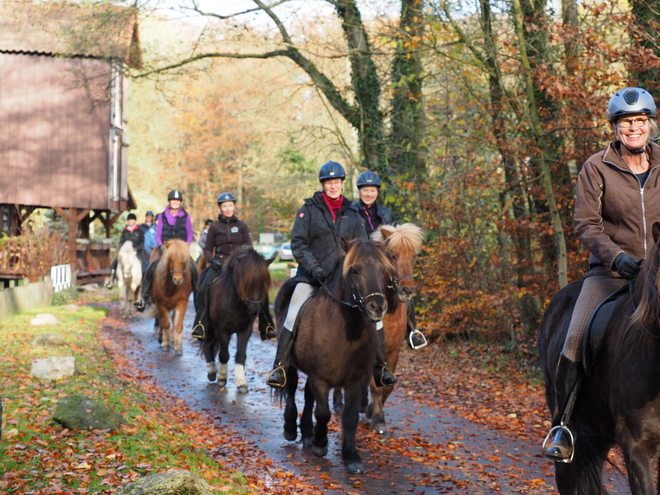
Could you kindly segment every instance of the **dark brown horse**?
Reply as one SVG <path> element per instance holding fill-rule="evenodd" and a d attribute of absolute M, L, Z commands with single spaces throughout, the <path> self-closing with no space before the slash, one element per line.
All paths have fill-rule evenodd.
<path fill-rule="evenodd" d="M 163 352 L 173 348 L 176 355 L 183 355 L 182 334 L 183 322 L 189 298 L 193 288 L 192 280 L 195 275 L 196 267 L 190 256 L 188 243 L 176 239 L 164 242 L 164 252 L 154 271 L 151 292 L 157 310 L 158 326 L 158 340 L 161 344 Z"/>
<path fill-rule="evenodd" d="M 557 488 L 560 494 L 607 494 L 602 481 L 602 468 L 610 449 L 618 444 L 623 452 L 628 471 L 629 483 L 633 494 L 647 494 L 658 493 L 654 485 L 656 465 L 660 456 L 660 270 L 660 223 L 654 223 L 652 231 L 655 242 L 643 264 L 642 271 L 634 283 L 635 287 L 633 294 L 625 294 L 619 298 L 612 318 L 607 327 L 601 350 L 593 357 L 589 372 L 585 377 L 570 421 L 577 434 L 573 463 L 555 463 Z M 552 411 L 554 405 L 555 371 L 575 302 L 581 286 L 579 282 L 563 288 L 551 301 L 542 320 L 539 335 L 539 350 L 545 377 L 547 402 Z"/>
<path fill-rule="evenodd" d="M 244 370 L 247 346 L 255 319 L 263 310 L 271 283 L 269 267 L 274 258 L 266 260 L 251 247 L 243 247 L 224 262 L 221 274 L 208 286 L 209 302 L 209 328 L 201 345 L 201 352 L 207 361 L 207 378 L 214 382 L 217 376 L 219 386 L 225 387 L 227 380 L 227 365 L 229 358 L 229 342 L 232 335 L 237 334 L 237 345 L 234 376 L 236 386 L 239 393 L 248 393 L 248 388 Z M 219 377 L 215 358 L 219 354 L 220 368 Z"/>
<path fill-rule="evenodd" d="M 331 416 L 329 405 L 329 392 L 331 388 L 343 388 L 346 401 L 342 416 L 343 439 L 342 444 L 342 459 L 349 473 L 363 473 L 363 467 L 355 445 L 355 438 L 362 395 L 370 380 L 376 355 L 377 338 L 375 323 L 383 318 L 388 306 L 384 293 L 394 274 L 394 268 L 384 248 L 376 242 L 357 239 L 350 241 L 342 240 L 343 254 L 325 289 L 321 289 L 300 311 L 286 387 L 278 392 L 286 399 L 284 435 L 287 440 L 296 440 L 298 415 L 295 400 L 299 370 L 308 375 L 305 390 L 305 408 L 300 423 L 303 445 L 312 447 L 312 452 L 319 457 L 325 456 L 328 448 L 327 426 Z M 292 280 L 284 284 L 276 300 L 276 312 L 279 330 L 285 319 L 288 301 L 295 285 Z M 312 421 L 312 407 L 315 401 L 316 426 Z"/>

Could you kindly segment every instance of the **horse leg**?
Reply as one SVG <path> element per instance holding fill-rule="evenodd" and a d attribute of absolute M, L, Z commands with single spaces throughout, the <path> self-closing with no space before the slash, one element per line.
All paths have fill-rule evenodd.
<path fill-rule="evenodd" d="M 372 385 L 371 388 L 371 395 L 372 401 L 369 405 L 366 412 L 367 418 L 371 419 L 372 423 L 372 430 L 379 435 L 384 435 L 388 432 L 383 410 L 383 404 L 384 388 L 379 388 Z"/>
<path fill-rule="evenodd" d="M 173 334 L 172 339 L 174 342 L 173 348 L 176 356 L 181 356 L 183 353 L 182 341 L 182 337 L 183 321 L 185 313 L 185 306 L 178 304 L 175 308 L 173 316 L 173 321 L 171 326 Z"/>
<path fill-rule="evenodd" d="M 166 352 L 170 349 L 170 316 L 169 311 L 165 310 L 159 312 L 159 340 L 161 343 L 162 351 Z"/>
<path fill-rule="evenodd" d="M 341 388 L 333 388 L 333 410 L 337 415 L 341 415 L 343 411 L 343 394 Z"/>
<path fill-rule="evenodd" d="M 629 483 L 632 495 L 647 495 L 655 492 L 653 472 L 653 467 L 652 458 L 647 449 L 640 441 L 630 446 L 623 446 L 624 453 L 628 474 Z"/>
<path fill-rule="evenodd" d="M 297 425 L 298 413 L 295 401 L 295 395 L 298 383 L 298 371 L 294 368 L 289 368 L 287 371 L 287 383 L 285 388 L 286 400 L 285 410 L 283 416 L 284 420 L 283 435 L 286 440 L 293 441 L 297 438 Z"/>
<path fill-rule="evenodd" d="M 308 377 L 308 383 L 311 388 L 316 404 L 314 414 L 316 421 L 314 429 L 314 434 L 312 444 L 312 453 L 318 457 L 323 457 L 327 454 L 328 448 L 328 424 L 331 418 L 331 412 L 329 406 L 329 387 L 324 383 L 318 380 L 313 380 Z M 344 409 L 344 414 L 346 414 L 346 405 Z"/>
<path fill-rule="evenodd" d="M 229 338 L 221 334 L 219 345 L 219 352 L 220 372 L 218 378 L 218 385 L 221 387 L 225 387 L 227 383 L 228 369 L 227 364 L 229 360 Z"/>
<path fill-rule="evenodd" d="M 215 382 L 217 378 L 217 371 L 218 371 L 215 359 L 215 351 L 214 346 L 204 343 L 203 350 L 207 365 L 207 378 L 210 383 Z"/>
<path fill-rule="evenodd" d="M 239 393 L 244 394 L 248 392 L 248 387 L 245 375 L 244 369 L 246 361 L 246 351 L 251 332 L 251 326 L 245 331 L 237 334 L 237 349 L 235 357 L 235 370 L 234 374 L 235 380 L 235 384 Z"/>
<path fill-rule="evenodd" d="M 308 382 L 307 380 L 304 390 L 304 406 L 302 416 L 300 421 L 300 425 L 302 441 L 303 446 L 308 448 L 312 447 L 313 437 L 313 428 L 314 426 L 313 421 L 314 397 Z M 341 389 L 334 389 L 339 391 L 341 396 Z"/>
<path fill-rule="evenodd" d="M 363 394 L 366 387 L 366 383 L 359 383 L 345 389 L 345 402 L 344 411 L 342 415 L 342 428 L 343 432 L 342 439 L 342 458 L 348 474 L 356 474 L 364 472 L 364 468 L 357 450 L 355 440 L 359 418 L 359 410 Z"/>

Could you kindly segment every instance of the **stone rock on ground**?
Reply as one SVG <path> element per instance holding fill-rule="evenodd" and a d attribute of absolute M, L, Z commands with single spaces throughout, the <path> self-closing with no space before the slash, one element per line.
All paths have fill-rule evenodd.
<path fill-rule="evenodd" d="M 32 375 L 40 379 L 51 380 L 55 380 L 75 375 L 75 358 L 71 356 L 63 357 L 54 357 L 56 356 L 43 359 L 37 359 L 32 362 L 31 371 Z"/>
<path fill-rule="evenodd" d="M 62 337 L 58 335 L 49 334 L 45 334 L 36 337 L 33 341 L 32 344 L 33 347 L 39 346 L 48 347 L 55 347 L 67 345 L 67 341 Z"/>
<path fill-rule="evenodd" d="M 130 484 L 125 487 L 116 494 L 120 495 L 212 495 L 213 492 L 210 486 L 206 481 L 192 473 L 181 470 L 172 470 L 148 476 Z"/>
<path fill-rule="evenodd" d="M 53 416 L 53 420 L 67 428 L 72 429 L 81 429 L 117 430 L 124 421 L 122 416 L 104 403 L 87 397 L 81 394 L 72 394 L 59 400 L 55 412 Z"/>
<path fill-rule="evenodd" d="M 56 317 L 52 314 L 48 313 L 40 314 L 35 316 L 35 317 L 31 319 L 31 326 L 50 325 L 57 325 L 58 321 Z"/>

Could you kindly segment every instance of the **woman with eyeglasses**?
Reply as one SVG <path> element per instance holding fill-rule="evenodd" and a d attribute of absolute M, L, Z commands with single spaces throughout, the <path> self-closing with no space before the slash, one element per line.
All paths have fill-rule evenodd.
<path fill-rule="evenodd" d="M 619 91 L 610 99 L 607 111 L 608 119 L 616 138 L 607 148 L 590 157 L 584 164 L 578 175 L 574 216 L 574 232 L 590 252 L 588 270 L 585 275 L 583 285 L 575 306 L 556 371 L 555 382 L 555 405 L 553 413 L 553 428 L 543 445 L 543 455 L 555 461 L 570 462 L 574 451 L 574 433 L 571 429 L 570 417 L 575 400 L 568 400 L 579 391 L 582 371 L 582 340 L 589 321 L 595 309 L 606 297 L 627 285 L 641 270 L 640 264 L 653 242 L 651 228 L 654 222 L 660 220 L 660 147 L 652 142 L 660 133 L 655 121 L 656 107 L 653 97 L 642 88 L 630 87 Z"/>

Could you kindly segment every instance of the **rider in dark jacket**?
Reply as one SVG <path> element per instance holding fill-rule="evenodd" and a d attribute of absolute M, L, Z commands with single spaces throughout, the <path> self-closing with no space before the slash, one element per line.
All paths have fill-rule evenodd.
<path fill-rule="evenodd" d="M 297 214 L 291 234 L 291 246 L 293 254 L 299 265 L 296 276 L 297 284 L 292 295 L 287 314 L 279 339 L 274 365 L 266 383 L 272 387 L 284 387 L 286 383 L 286 371 L 293 342 L 292 330 L 298 312 L 313 290 L 317 286 L 330 275 L 341 253 L 341 239 L 367 238 L 364 226 L 358 210 L 351 208 L 351 202 L 342 195 L 345 172 L 342 166 L 335 162 L 327 162 L 320 168 L 319 177 L 323 190 L 315 193 L 312 198 L 307 198 Z M 383 354 L 379 347 L 377 362 L 374 368 L 374 375 L 377 384 L 388 386 L 396 383 L 396 377 L 387 369 Z M 378 331 L 379 337 L 384 344 L 384 332 Z"/>
<path fill-rule="evenodd" d="M 235 212 L 236 197 L 230 192 L 223 192 L 218 196 L 217 200 L 220 213 L 217 220 L 209 226 L 204 249 L 204 255 L 210 264 L 201 273 L 197 289 L 196 308 L 196 316 L 192 332 L 193 337 L 203 339 L 208 325 L 208 317 L 206 296 L 207 288 L 214 275 L 220 273 L 224 261 L 241 247 L 246 246 L 253 247 L 247 224 L 236 217 Z"/>
<path fill-rule="evenodd" d="M 372 171 L 365 171 L 358 176 L 357 185 L 360 197 L 359 201 L 353 204 L 352 208 L 357 209 L 364 220 L 366 230 L 369 237 L 381 225 L 391 225 L 395 224 L 391 211 L 377 201 L 380 192 L 381 182 L 379 175 Z M 427 346 L 427 341 L 423 334 L 416 328 L 415 315 L 415 302 L 412 298 L 407 306 L 408 322 L 406 340 L 412 349 L 417 349 Z"/>
<path fill-rule="evenodd" d="M 137 216 L 133 213 L 129 213 L 127 217 L 127 224 L 121 234 L 119 242 L 119 248 L 126 242 L 131 241 L 136 250 L 139 259 L 143 266 L 146 260 L 143 247 L 144 245 L 144 234 L 137 224 Z M 111 271 L 109 280 L 105 283 L 107 288 L 112 288 L 115 279 L 118 260 L 116 256 L 111 263 Z"/>
<path fill-rule="evenodd" d="M 178 239 L 190 244 L 193 240 L 194 235 L 192 227 L 192 219 L 182 206 L 183 199 L 181 191 L 176 190 L 168 192 L 168 205 L 163 213 L 159 214 L 159 221 L 156 228 L 156 242 L 158 249 L 154 249 L 151 254 L 150 263 L 144 275 L 142 283 L 141 298 L 133 304 L 139 312 L 144 311 L 146 306 L 146 302 L 151 293 L 151 285 L 154 271 L 158 263 L 162 248 L 161 247 L 165 241 L 173 239 Z M 197 271 L 193 267 L 193 288 L 196 284 L 196 277 Z"/>

